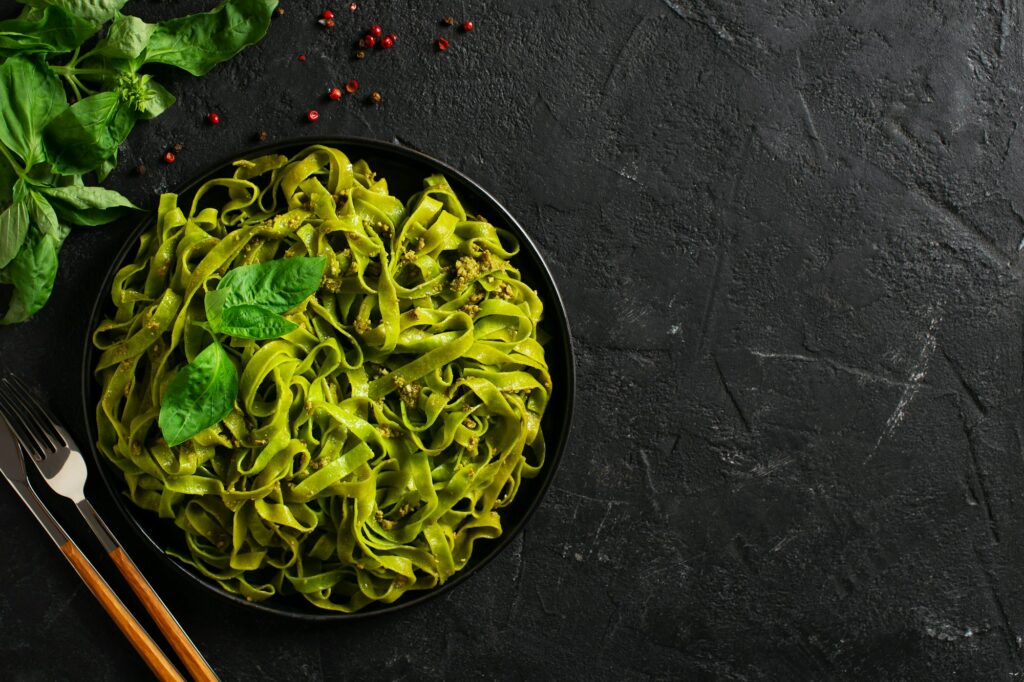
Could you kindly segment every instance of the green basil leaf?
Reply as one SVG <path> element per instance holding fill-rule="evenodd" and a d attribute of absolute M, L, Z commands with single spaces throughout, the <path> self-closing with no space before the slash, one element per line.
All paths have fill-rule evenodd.
<path fill-rule="evenodd" d="M 225 309 L 214 331 L 240 338 L 259 340 L 274 339 L 285 335 L 299 328 L 297 324 L 260 306 L 246 304 Z"/>
<path fill-rule="evenodd" d="M 222 299 L 215 298 L 214 302 L 219 303 L 223 310 L 242 305 L 255 305 L 274 313 L 284 313 L 300 304 L 319 288 L 326 264 L 325 256 L 312 257 L 293 257 L 237 267 L 229 271 L 218 283 L 217 291 L 227 291 Z M 207 319 L 215 319 L 218 314 L 211 315 L 211 310 L 207 306 Z"/>
<path fill-rule="evenodd" d="M 50 7 L 40 10 L 27 7 L 20 17 L 0 22 L 0 50 L 11 50 L 22 54 L 44 52 L 69 52 L 80 46 L 97 31 L 98 25 L 78 17 L 60 7 Z"/>
<path fill-rule="evenodd" d="M 13 194 L 14 186 L 18 178 L 17 173 L 14 168 L 7 160 L 3 154 L 0 154 L 0 208 L 5 208 L 13 202 Z"/>
<path fill-rule="evenodd" d="M 66 98 L 58 76 L 37 56 L 13 56 L 0 66 L 0 141 L 19 156 L 28 167 L 44 159 L 41 130 L 67 110 Z"/>
<path fill-rule="evenodd" d="M 10 324 L 24 321 L 41 309 L 50 296 L 55 281 L 57 269 L 57 252 L 66 232 L 61 230 L 59 238 L 31 230 L 16 258 L 7 265 L 0 273 L 0 280 L 13 285 L 14 289 L 6 314 L 0 320 L 0 324 Z"/>
<path fill-rule="evenodd" d="M 134 209 L 139 210 L 127 198 L 117 192 L 96 186 L 69 186 L 65 187 L 48 187 L 41 190 L 49 199 L 59 218 L 69 223 L 87 226 L 102 225 L 113 221 Z"/>
<path fill-rule="evenodd" d="M 168 446 L 175 446 L 218 423 L 232 411 L 238 391 L 238 377 L 237 370 L 226 350 L 219 344 L 214 342 L 202 351 L 170 381 L 162 398 L 158 421 L 159 427 Z"/>
<path fill-rule="evenodd" d="M 101 92 L 80 100 L 47 125 L 43 132 L 43 139 L 48 160 L 52 163 L 54 172 L 69 175 L 86 173 L 116 159 L 117 149 L 130 132 L 137 116 L 116 92 Z"/>
<path fill-rule="evenodd" d="M 41 232 L 59 239 L 61 228 L 55 211 L 46 198 L 36 191 L 30 191 L 28 200 L 31 223 Z"/>
<path fill-rule="evenodd" d="M 120 9 L 126 4 L 127 0 L 43 0 L 47 4 L 62 8 L 70 14 L 90 22 L 98 26 L 115 17 Z"/>
<path fill-rule="evenodd" d="M 212 11 L 174 19 L 157 24 L 143 56 L 145 63 L 161 63 L 177 67 L 197 76 L 203 75 L 219 63 L 230 58 L 246 47 L 259 41 L 266 33 L 269 27 L 272 12 L 277 5 L 277 0 L 228 0 Z"/>
<path fill-rule="evenodd" d="M 162 113 L 173 104 L 176 100 L 175 96 L 157 82 L 147 75 L 144 83 L 145 93 L 139 113 L 139 118 L 146 120 L 154 118 Z"/>
<path fill-rule="evenodd" d="M 29 214 L 27 202 L 23 200 L 14 203 L 0 214 L 0 268 L 4 267 L 16 257 L 22 247 L 28 231 L 29 223 Z"/>
<path fill-rule="evenodd" d="M 95 49 L 97 53 L 116 58 L 133 59 L 139 56 L 146 47 L 156 26 L 145 22 L 137 17 L 117 14 L 106 37 L 98 43 Z"/>

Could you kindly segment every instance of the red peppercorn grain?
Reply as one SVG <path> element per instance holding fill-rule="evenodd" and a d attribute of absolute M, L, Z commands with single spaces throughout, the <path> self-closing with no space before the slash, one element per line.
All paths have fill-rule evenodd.
<path fill-rule="evenodd" d="M 176 155 L 171 151 L 166 151 L 162 158 L 164 162 L 169 164 L 174 163 L 176 159 Z"/>
<path fill-rule="evenodd" d="M 388 49 L 392 48 L 395 42 L 396 38 L 395 34 L 389 34 L 381 38 L 380 47 L 383 49 Z"/>
<path fill-rule="evenodd" d="M 220 123 L 220 118 L 219 114 L 215 112 L 212 112 L 207 115 L 208 122 L 212 125 L 216 125 Z"/>
<path fill-rule="evenodd" d="M 336 101 L 340 100 L 342 97 L 342 92 L 340 88 L 334 87 L 329 91 L 328 95 L 329 99 Z"/>
<path fill-rule="evenodd" d="M 375 46 L 376 40 L 374 36 L 370 34 L 366 34 L 361 40 L 360 43 L 360 47 L 367 48 L 371 48 Z"/>
<path fill-rule="evenodd" d="M 448 50 L 450 44 L 448 40 L 444 37 L 440 37 L 437 41 L 437 50 L 444 51 Z"/>
<path fill-rule="evenodd" d="M 318 111 L 314 110 L 308 110 L 306 117 L 309 122 L 315 122 L 320 116 Z"/>
<path fill-rule="evenodd" d="M 324 25 L 328 28 L 333 28 L 335 25 L 335 21 L 332 19 L 328 19 L 324 20 Z"/>
<path fill-rule="evenodd" d="M 381 36 L 383 32 L 382 26 L 378 25 L 373 25 L 369 31 L 370 35 L 372 35 L 376 38 Z"/>
<path fill-rule="evenodd" d="M 349 11 L 353 13 L 357 11 L 358 7 L 357 3 L 353 2 L 349 4 Z"/>
<path fill-rule="evenodd" d="M 345 90 L 350 94 L 355 93 L 359 88 L 359 84 L 357 80 L 353 79 L 345 83 Z"/>
<path fill-rule="evenodd" d="M 463 31 L 468 33 L 474 30 L 475 26 L 473 22 L 469 20 L 463 22 L 461 27 Z"/>
<path fill-rule="evenodd" d="M 306 61 L 306 57 L 304 54 L 300 54 L 297 58 L 299 62 L 304 62 Z"/>
<path fill-rule="evenodd" d="M 322 15 L 321 15 L 323 19 L 328 20 L 334 19 L 334 12 L 328 9 L 323 11 Z"/>

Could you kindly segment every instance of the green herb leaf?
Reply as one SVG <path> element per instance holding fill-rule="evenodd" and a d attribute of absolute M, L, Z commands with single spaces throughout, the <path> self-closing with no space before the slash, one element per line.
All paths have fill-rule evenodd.
<path fill-rule="evenodd" d="M 137 116 L 116 92 L 101 92 L 80 100 L 47 125 L 42 133 L 47 157 L 56 172 L 69 175 L 85 173 L 115 159 L 118 147 L 131 131 Z"/>
<path fill-rule="evenodd" d="M 168 446 L 175 446 L 218 423 L 232 411 L 238 390 L 238 379 L 237 370 L 226 350 L 215 341 L 201 352 L 171 380 L 162 398 L 158 421 L 159 427 Z"/>
<path fill-rule="evenodd" d="M 29 223 L 29 215 L 27 203 L 23 201 L 17 201 L 0 214 L 0 268 L 4 267 L 15 258 L 22 247 L 28 231 Z"/>
<path fill-rule="evenodd" d="M 44 306 L 52 291 L 57 271 L 57 252 L 67 232 L 62 229 L 58 237 L 34 231 L 30 231 L 17 257 L 0 272 L 0 280 L 15 287 L 6 314 L 0 320 L 0 324 L 8 324 L 21 322 L 27 319 Z"/>
<path fill-rule="evenodd" d="M 211 298 L 209 293 L 206 298 L 207 319 L 212 320 L 219 318 L 224 310 L 238 306 L 252 305 L 261 307 L 272 313 L 284 313 L 300 304 L 319 288 L 326 264 L 326 256 L 312 257 L 295 257 L 269 261 L 264 263 L 243 266 L 230 270 L 218 283 L 217 292 L 227 292 Z"/>
<path fill-rule="evenodd" d="M 177 67 L 197 76 L 203 75 L 219 63 L 232 57 L 244 48 L 257 42 L 265 35 L 269 27 L 272 13 L 277 4 L 277 0 L 228 0 L 212 11 L 174 19 L 157 24 L 143 57 L 146 63 L 161 63 Z"/>
<path fill-rule="evenodd" d="M 67 222 L 79 225 L 90 226 L 102 225 L 114 221 L 131 210 L 138 210 L 127 198 L 117 192 L 96 186 L 68 186 L 66 187 L 49 187 L 41 190 L 49 199 L 59 218 Z"/>
<path fill-rule="evenodd" d="M 217 332 L 240 338 L 259 340 L 274 339 L 285 335 L 299 328 L 297 324 L 266 309 L 256 305 L 246 304 L 225 309 L 218 322 Z"/>
<path fill-rule="evenodd" d="M 0 65 L 0 142 L 19 155 L 26 165 L 30 166 L 44 159 L 41 132 L 44 127 L 67 109 L 66 98 L 59 79 L 38 56 L 15 56 Z"/>
<path fill-rule="evenodd" d="M 46 198 L 33 189 L 29 194 L 28 204 L 31 223 L 41 232 L 59 239 L 61 228 L 55 211 Z"/>
<path fill-rule="evenodd" d="M 98 43 L 95 49 L 97 53 L 111 57 L 126 59 L 134 59 L 139 56 L 146 47 L 156 27 L 143 21 L 137 17 L 117 14 L 106 37 Z"/>
<path fill-rule="evenodd" d="M 98 26 L 115 17 L 120 9 L 126 4 L 127 0 L 42 0 L 45 4 L 59 7 L 73 15 L 93 23 Z"/>
<path fill-rule="evenodd" d="M 154 118 L 162 113 L 173 104 L 176 100 L 175 96 L 148 75 L 143 79 L 144 95 L 138 115 L 140 119 L 146 120 Z"/>
<path fill-rule="evenodd" d="M 20 17 L 0 22 L 0 51 L 16 51 L 22 54 L 44 52 L 69 52 L 80 46 L 97 31 L 98 25 L 78 17 L 59 7 L 45 7 L 42 11 L 27 7 Z"/>

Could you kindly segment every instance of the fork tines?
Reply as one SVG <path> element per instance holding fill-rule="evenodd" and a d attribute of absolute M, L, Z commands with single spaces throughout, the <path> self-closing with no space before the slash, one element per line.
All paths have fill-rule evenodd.
<path fill-rule="evenodd" d="M 56 421 L 22 381 L 9 372 L 0 377 L 0 414 L 4 417 L 27 452 L 36 459 L 40 459 L 62 447 L 68 445 L 56 426 Z"/>

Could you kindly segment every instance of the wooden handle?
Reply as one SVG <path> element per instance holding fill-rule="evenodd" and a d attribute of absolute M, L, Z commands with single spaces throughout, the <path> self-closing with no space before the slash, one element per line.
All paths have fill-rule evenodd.
<path fill-rule="evenodd" d="M 73 541 L 69 540 L 60 546 L 62 552 L 94 595 L 157 677 L 163 681 L 185 682 L 174 666 L 99 574 Z"/>
<path fill-rule="evenodd" d="M 109 555 L 156 624 L 184 664 L 191 676 L 198 682 L 217 682 L 218 678 L 214 672 L 134 563 L 121 547 L 115 547 Z"/>

